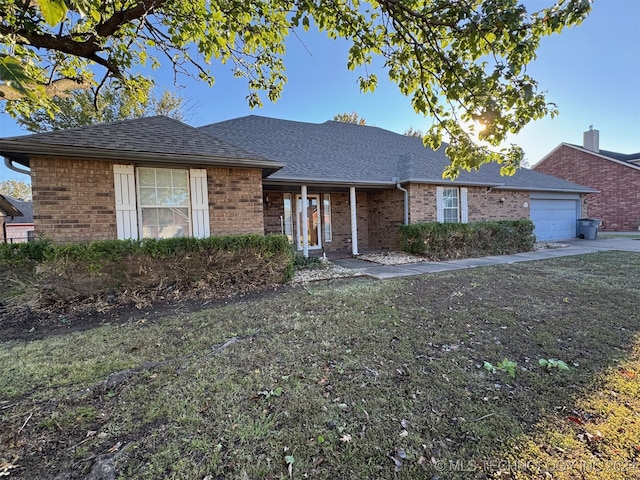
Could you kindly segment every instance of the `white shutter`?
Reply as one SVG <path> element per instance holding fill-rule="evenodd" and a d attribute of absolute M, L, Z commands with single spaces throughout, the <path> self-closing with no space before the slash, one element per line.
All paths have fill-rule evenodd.
<path fill-rule="evenodd" d="M 190 169 L 190 183 L 192 230 L 192 236 L 198 238 L 205 238 L 210 236 L 209 211 L 208 191 L 207 182 L 207 173 L 206 169 Z"/>
<path fill-rule="evenodd" d="M 469 189 L 462 187 L 464 188 L 460 188 L 460 197 L 461 219 L 461 223 L 468 223 L 468 215 L 467 194 L 467 190 Z"/>
<path fill-rule="evenodd" d="M 443 187 L 439 186 L 436 189 L 436 195 L 437 217 L 437 222 L 444 222 L 444 204 Z"/>
<path fill-rule="evenodd" d="M 133 165 L 113 165 L 114 177 L 115 196 L 116 210 L 117 236 L 119 240 L 128 239 L 138 239 L 137 213 L 136 206 L 135 174 Z"/>

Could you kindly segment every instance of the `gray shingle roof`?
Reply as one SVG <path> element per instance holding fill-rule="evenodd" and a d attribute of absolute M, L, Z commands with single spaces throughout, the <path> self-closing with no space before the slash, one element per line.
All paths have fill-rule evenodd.
<path fill-rule="evenodd" d="M 570 144 L 572 146 L 590 153 L 597 153 L 600 155 L 616 160 L 634 164 L 635 166 L 640 159 L 640 152 L 631 154 L 626 154 L 604 150 L 600 150 L 597 152 L 593 152 L 587 149 L 580 145 Z"/>
<path fill-rule="evenodd" d="M 258 154 L 210 135 L 206 135 L 197 129 L 165 116 L 156 116 L 44 133 L 0 139 L 0 153 L 28 167 L 28 156 L 38 154 L 91 158 L 130 160 L 142 160 L 163 162 L 250 166 L 256 166 L 274 169 L 281 167 L 277 163 Z"/>
<path fill-rule="evenodd" d="M 376 127 L 331 121 L 320 124 L 305 123 L 257 116 L 252 115 L 199 127 L 203 131 L 252 151 L 259 152 L 268 158 L 283 163 L 285 167 L 269 176 L 267 180 L 296 183 L 323 183 L 365 185 L 393 185 L 396 177 L 401 182 L 409 182 L 444 184 L 449 182 L 442 179 L 442 173 L 449 162 L 444 152 L 446 144 L 436 151 L 424 147 L 421 138 L 405 136 Z M 580 192 L 593 192 L 590 188 L 523 168 L 511 177 L 500 176 L 498 164 L 488 164 L 481 167 L 479 171 L 464 172 L 452 183 L 463 185 L 479 185 L 526 190 Z"/>
<path fill-rule="evenodd" d="M 10 196 L 4 195 L 4 198 L 9 201 L 12 205 L 18 209 L 22 215 L 11 218 L 12 217 L 5 219 L 6 223 L 33 223 L 33 210 L 31 201 L 20 200 Z"/>
<path fill-rule="evenodd" d="M 12 217 L 22 217 L 23 215 L 22 211 L 16 206 L 12 197 L 0 195 L 0 214 L 9 218 L 6 219 L 7 223 Z"/>

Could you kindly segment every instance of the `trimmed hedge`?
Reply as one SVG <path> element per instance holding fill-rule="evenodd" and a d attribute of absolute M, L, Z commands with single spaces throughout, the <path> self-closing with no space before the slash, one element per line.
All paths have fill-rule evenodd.
<path fill-rule="evenodd" d="M 529 219 L 488 222 L 478 222 L 465 224 L 457 223 L 445 223 L 433 222 L 400 226 L 401 248 L 408 253 L 425 256 L 433 260 L 442 260 L 482 256 L 508 254 L 529 251 L 533 249 L 535 243 L 534 226 Z"/>
<path fill-rule="evenodd" d="M 232 236 L 211 237 L 204 239 L 186 238 L 131 240 L 110 240 L 58 245 L 46 240 L 20 244 L 0 244 L 0 268 L 30 267 L 37 271 L 37 286 L 49 296 L 62 300 L 93 295 L 111 291 L 117 292 L 129 289 L 159 289 L 169 286 L 184 288 L 204 287 L 229 293 L 243 292 L 267 287 L 288 281 L 293 275 L 293 252 L 286 235 L 238 235 Z"/>

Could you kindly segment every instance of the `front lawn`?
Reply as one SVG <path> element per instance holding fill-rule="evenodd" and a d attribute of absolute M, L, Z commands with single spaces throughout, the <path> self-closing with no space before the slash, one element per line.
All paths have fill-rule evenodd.
<path fill-rule="evenodd" d="M 357 278 L 321 282 L 252 298 L 207 305 L 194 314 L 170 307 L 160 315 L 152 309 L 91 328 L 66 331 L 64 316 L 48 333 L 35 326 L 31 338 L 20 335 L 0 341 L 0 477 L 31 479 L 82 479 L 99 468 L 118 479 L 376 479 L 380 478 L 443 479 L 543 479 L 627 479 L 640 477 L 640 254 L 603 251 L 595 254 L 379 281 Z"/>

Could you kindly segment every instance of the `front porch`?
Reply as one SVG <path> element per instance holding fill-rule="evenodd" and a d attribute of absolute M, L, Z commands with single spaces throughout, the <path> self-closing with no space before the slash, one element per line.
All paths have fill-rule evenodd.
<path fill-rule="evenodd" d="M 395 249 L 399 247 L 398 227 L 403 221 L 403 191 L 386 187 L 336 187 L 303 185 L 297 186 L 281 186 L 265 185 L 263 191 L 264 221 L 266 234 L 285 234 L 304 256 L 335 258 L 346 258 L 374 249 Z"/>

